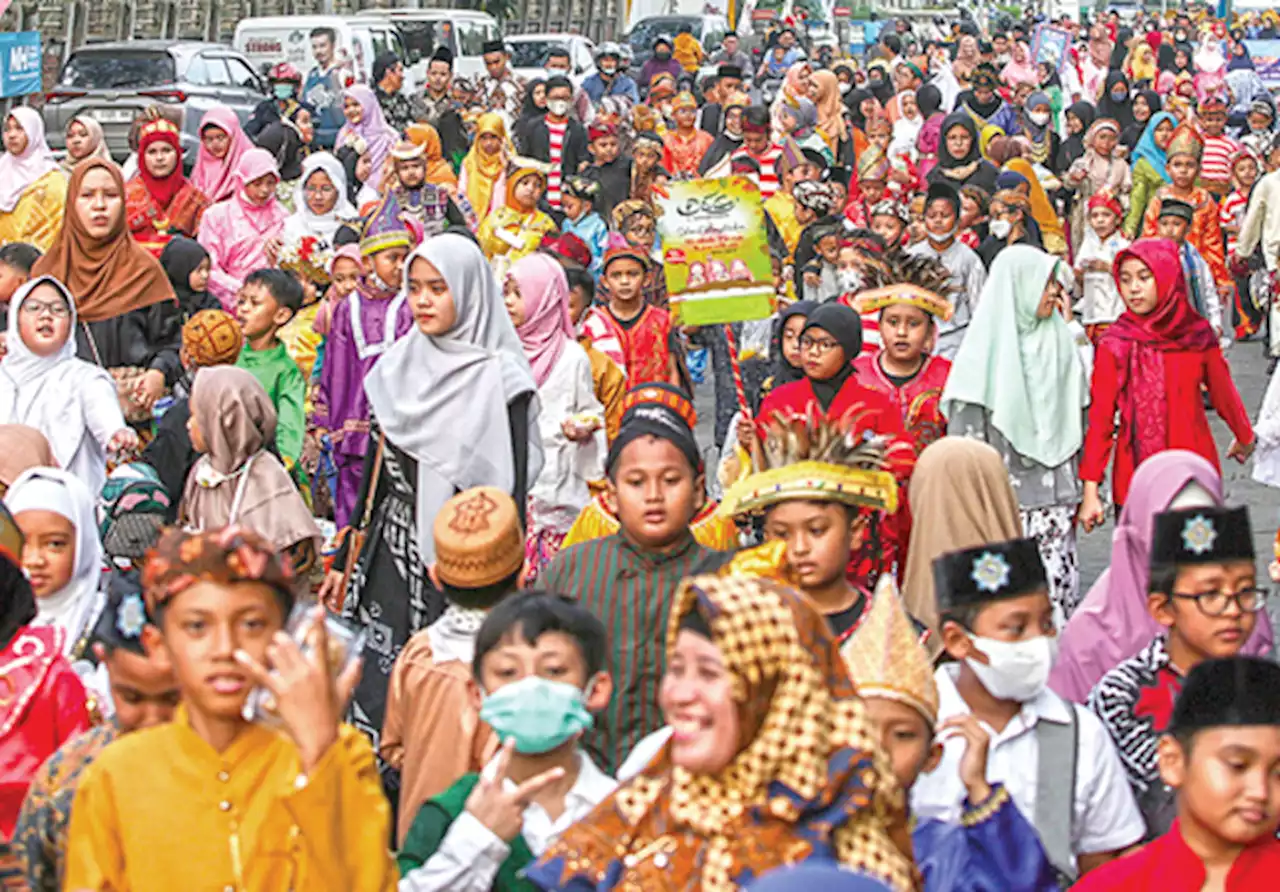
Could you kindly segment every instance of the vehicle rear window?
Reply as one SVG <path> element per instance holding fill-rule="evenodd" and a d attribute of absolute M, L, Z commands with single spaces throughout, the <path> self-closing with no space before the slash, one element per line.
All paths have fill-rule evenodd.
<path fill-rule="evenodd" d="M 166 52 L 82 52 L 73 53 L 62 71 L 61 86 L 85 89 L 116 89 L 155 86 L 174 83 L 176 71 L 173 58 Z"/>
<path fill-rule="evenodd" d="M 650 19 L 639 21 L 627 39 L 634 51 L 648 51 L 651 47 L 652 42 L 660 35 L 664 35 L 669 39 L 674 39 L 681 25 L 699 26 L 698 19 L 694 17 L 674 17 L 672 18 Z"/>
<path fill-rule="evenodd" d="M 522 68 L 538 68 L 543 66 L 550 51 L 555 48 L 567 51 L 567 46 L 563 43 L 552 41 L 521 41 L 511 43 L 512 52 L 511 63 L 513 67 Z"/>

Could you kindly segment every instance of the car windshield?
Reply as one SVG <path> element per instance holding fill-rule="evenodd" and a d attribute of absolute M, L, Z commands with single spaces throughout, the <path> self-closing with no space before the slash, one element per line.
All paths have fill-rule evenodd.
<path fill-rule="evenodd" d="M 697 28 L 699 23 L 696 17 L 668 17 L 664 18 L 647 19 L 638 22 L 630 34 L 628 40 L 634 51 L 647 51 L 651 49 L 652 42 L 660 35 L 666 35 L 669 39 L 673 39 L 681 25 L 690 25 Z"/>
<path fill-rule="evenodd" d="M 423 21 L 404 20 L 396 22 L 404 41 L 410 64 L 431 57 L 437 47 L 442 45 L 454 50 L 451 39 L 452 24 L 444 21 Z"/>
<path fill-rule="evenodd" d="M 64 67 L 61 79 L 62 86 L 84 89 L 113 89 L 147 87 L 174 83 L 176 71 L 173 58 L 167 52 L 154 52 L 148 53 L 115 51 L 109 52 L 96 51 L 92 52 L 78 52 L 72 55 Z"/>
<path fill-rule="evenodd" d="M 464 56 L 478 56 L 483 55 L 483 44 L 490 40 L 497 39 L 501 36 L 490 21 L 462 20 L 457 23 L 457 37 L 460 49 L 460 54 Z"/>
<path fill-rule="evenodd" d="M 514 68 L 539 68 L 543 66 L 552 47 L 567 50 L 567 46 L 561 42 L 546 40 L 534 40 L 532 41 L 520 41 L 511 43 L 512 52 L 511 63 Z"/>

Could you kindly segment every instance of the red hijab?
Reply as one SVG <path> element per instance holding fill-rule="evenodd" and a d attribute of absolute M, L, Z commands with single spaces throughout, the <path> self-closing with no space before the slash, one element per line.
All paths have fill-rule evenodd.
<path fill-rule="evenodd" d="M 157 205 L 165 210 L 187 182 L 183 174 L 182 151 L 178 131 L 174 125 L 163 119 L 158 119 L 145 124 L 140 135 L 138 154 L 138 175 Z M 163 178 L 158 178 L 152 175 L 146 166 L 145 155 L 147 148 L 154 143 L 166 143 L 172 146 L 177 153 L 177 163 L 171 174 Z"/>
<path fill-rule="evenodd" d="M 1121 419 L 1128 421 L 1133 434 L 1137 463 L 1168 447 L 1168 408 L 1163 353 L 1179 351 L 1185 352 L 1217 349 L 1218 342 L 1211 326 L 1190 304 L 1178 247 L 1172 240 L 1144 237 L 1118 253 L 1113 264 L 1113 276 L 1119 288 L 1121 266 L 1128 259 L 1137 259 L 1150 269 L 1155 277 L 1158 299 L 1157 308 L 1144 316 L 1126 310 L 1113 325 L 1104 332 L 1100 345 L 1115 357 L 1120 371 L 1119 390 Z"/>

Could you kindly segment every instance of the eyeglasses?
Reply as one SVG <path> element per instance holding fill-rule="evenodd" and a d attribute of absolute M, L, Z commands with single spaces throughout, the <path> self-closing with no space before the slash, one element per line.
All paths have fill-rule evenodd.
<path fill-rule="evenodd" d="M 839 342 L 831 338 L 820 339 L 807 336 L 802 336 L 799 341 L 799 346 L 802 351 L 808 351 L 812 350 L 820 355 L 823 355 L 840 346 Z"/>
<path fill-rule="evenodd" d="M 1217 591 L 1194 594 L 1173 592 L 1172 596 L 1176 598 L 1195 601 L 1199 610 L 1206 616 L 1217 617 L 1225 614 L 1230 604 L 1234 602 L 1242 613 L 1257 613 L 1265 607 L 1267 599 L 1267 591 L 1261 588 L 1254 587 L 1243 589 L 1234 593 Z"/>
<path fill-rule="evenodd" d="M 331 196 L 337 193 L 336 188 L 331 186 L 321 186 L 315 187 L 311 186 L 304 187 L 304 194 L 315 196 Z"/>
<path fill-rule="evenodd" d="M 70 314 L 70 309 L 64 301 L 51 302 L 43 302 L 31 300 L 23 301 L 21 308 L 21 314 L 35 318 L 47 312 L 50 316 L 56 319 L 67 318 Z"/>

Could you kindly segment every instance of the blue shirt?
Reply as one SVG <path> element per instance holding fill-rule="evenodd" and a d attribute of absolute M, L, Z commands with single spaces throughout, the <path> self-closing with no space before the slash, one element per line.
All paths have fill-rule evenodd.
<path fill-rule="evenodd" d="M 593 103 L 598 103 L 603 96 L 624 96 L 630 99 L 633 104 L 640 102 L 636 82 L 626 74 L 617 74 L 611 82 L 606 82 L 604 77 L 597 71 L 585 79 L 582 84 L 582 88 L 587 94 Z"/>

